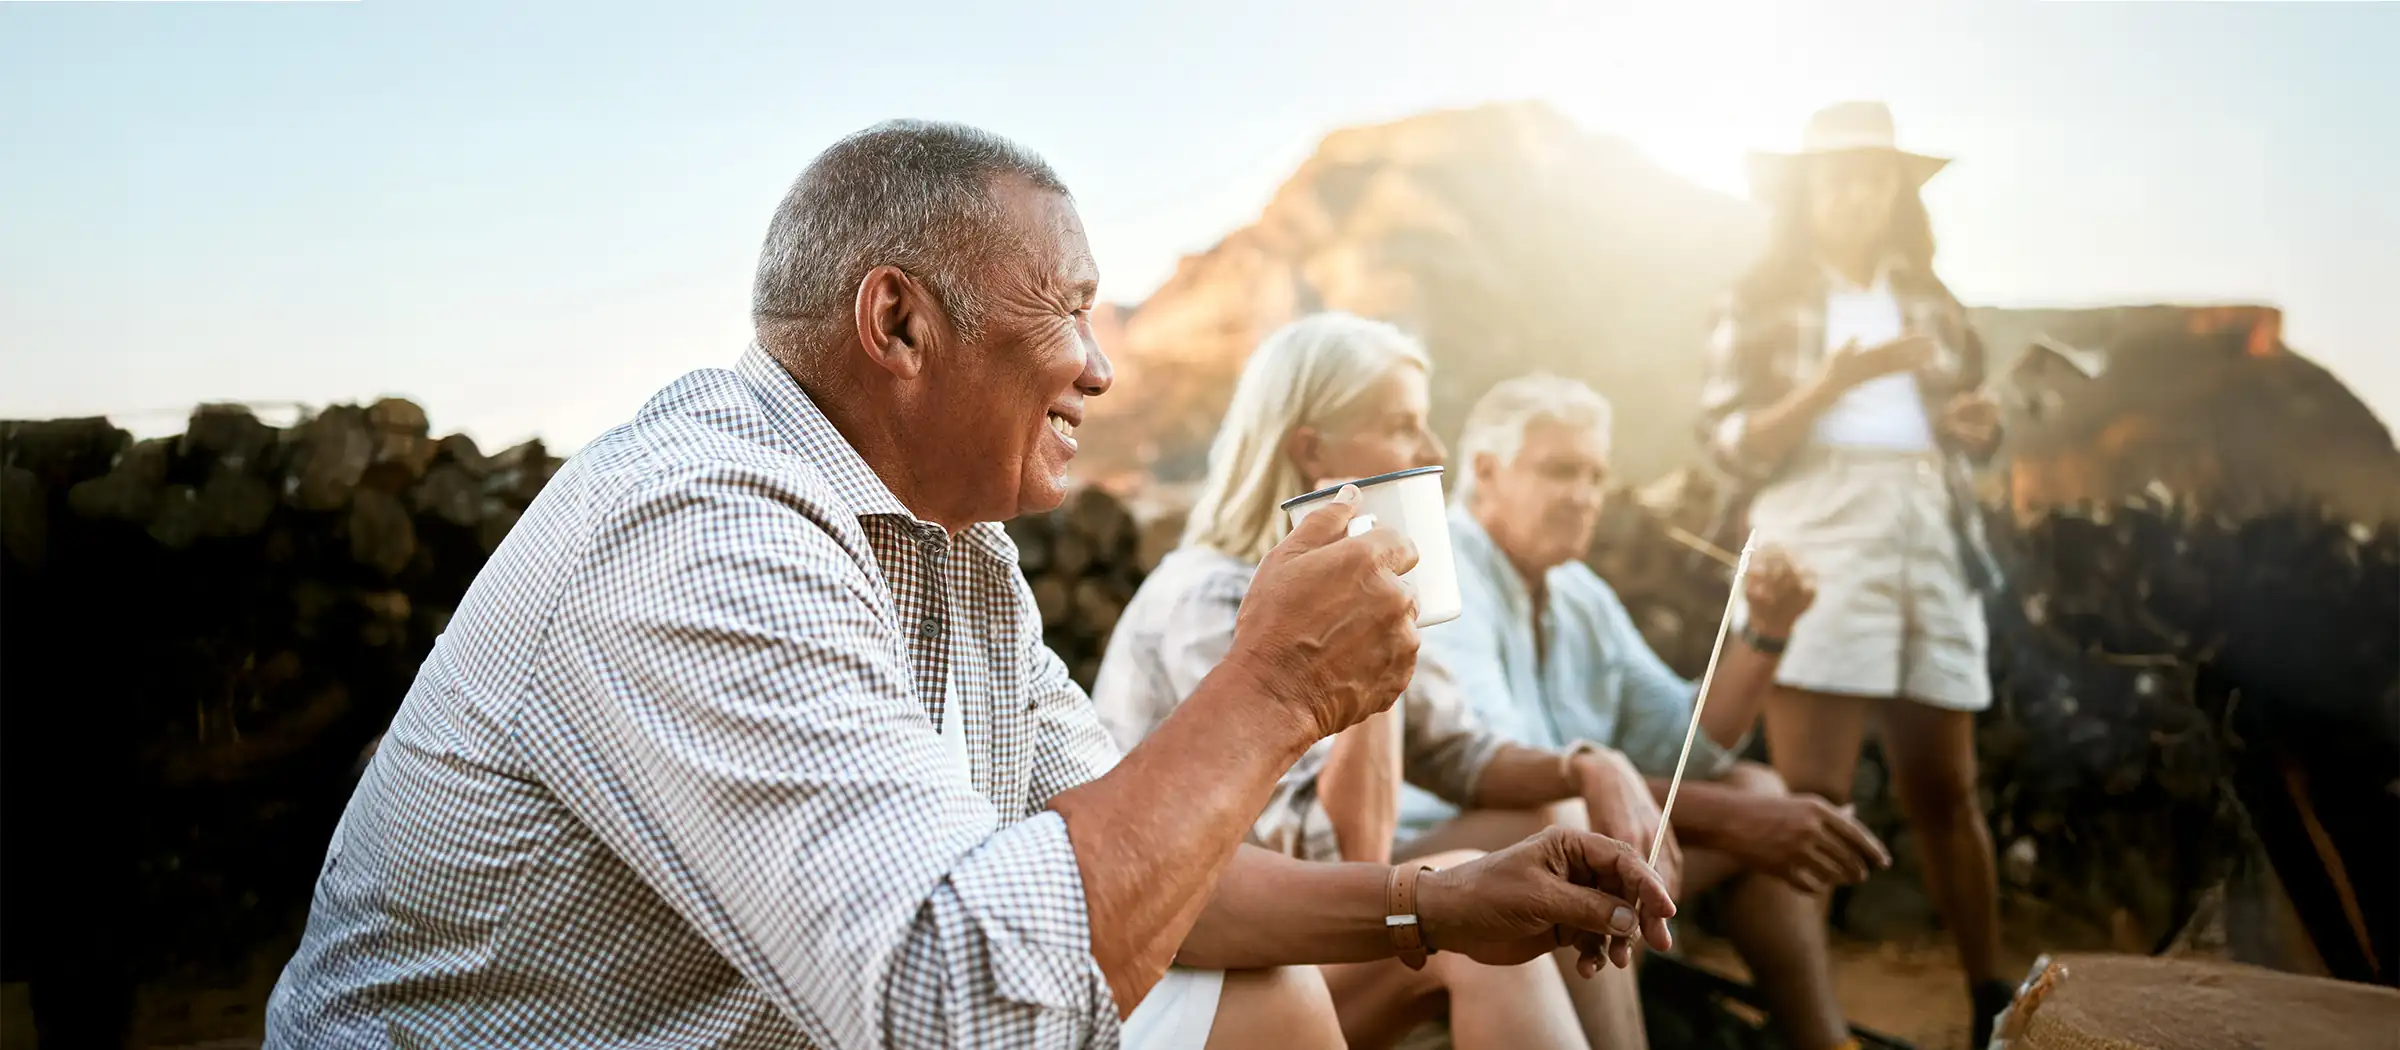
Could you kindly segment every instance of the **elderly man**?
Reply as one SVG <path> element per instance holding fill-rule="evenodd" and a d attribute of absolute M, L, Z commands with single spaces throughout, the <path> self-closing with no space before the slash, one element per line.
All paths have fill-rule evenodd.
<path fill-rule="evenodd" d="M 1334 1045 L 1339 1036 L 1315 970 L 1268 968 L 1450 951 L 1514 963 L 1575 943 L 1597 958 L 1612 933 L 1665 943 L 1666 889 L 1626 845 L 1594 834 L 1551 833 L 1454 869 L 1296 863 L 1237 845 L 1284 769 L 1313 742 L 1389 706 L 1414 668 L 1413 606 L 1397 579 L 1415 553 L 1387 529 L 1345 539 L 1347 506 L 1320 515 L 1265 560 L 1226 662 L 1152 738 L 1121 757 L 1051 652 L 999 519 L 1058 505 L 1085 403 L 1112 382 L 1087 322 L 1098 276 L 1068 193 L 1040 158 L 974 128 L 897 122 L 845 138 L 811 163 L 780 206 L 768 234 L 753 295 L 757 343 L 733 370 L 689 374 L 574 457 L 496 552 L 426 662 L 329 846 L 305 938 L 269 1003 L 268 1046 L 722 1047 Z"/>
<path fill-rule="evenodd" d="M 1611 748 L 1639 769 L 1663 798 L 1692 716 L 1695 686 L 1673 674 L 1642 640 L 1612 589 L 1579 561 L 1596 525 L 1607 469 L 1610 406 L 1581 382 L 1537 374 L 1499 383 L 1471 410 L 1459 447 L 1465 475 L 1455 492 L 1451 525 L 1465 610 L 1459 620 L 1425 632 L 1426 657 L 1447 669 L 1492 728 L 1533 746 L 1569 750 Z M 1768 995 L 1789 1044 L 1802 1050 L 1842 1046 L 1848 1037 L 1832 992 L 1815 892 L 1859 880 L 1889 859 L 1879 841 L 1846 812 L 1816 797 L 1789 794 L 1770 769 L 1735 759 L 1755 720 L 1784 638 L 1814 593 L 1788 562 L 1771 552 L 1753 561 L 1743 618 L 1721 661 L 1668 832 L 1682 845 L 1681 893 L 1724 887 L 1729 932 Z M 1422 793 L 1412 793 L 1403 809 L 1404 856 L 1507 840 L 1525 830 L 1506 813 L 1455 811 Z M 1640 1039 L 1638 1009 L 1629 1005 L 1632 1042 Z"/>

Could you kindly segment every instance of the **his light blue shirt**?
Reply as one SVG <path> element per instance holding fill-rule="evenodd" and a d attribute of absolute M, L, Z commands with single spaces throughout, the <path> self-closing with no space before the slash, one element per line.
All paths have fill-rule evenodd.
<path fill-rule="evenodd" d="M 1549 569 L 1545 579 L 1546 596 L 1539 624 L 1544 644 L 1538 657 L 1532 601 L 1522 580 L 1481 524 L 1464 509 L 1453 509 L 1449 521 L 1463 604 L 1461 617 L 1423 632 L 1421 654 L 1449 671 L 1489 728 L 1524 745 L 1560 750 L 1582 739 L 1620 750 L 1646 775 L 1671 776 L 1690 718 L 1697 685 L 1678 676 L 1647 646 L 1614 590 L 1578 560 Z M 1403 789 L 1400 838 L 1417 836 L 1457 814 L 1457 808 L 1413 786 Z M 1695 742 L 1686 777 L 1713 780 L 1729 771 L 1737 757 L 1702 733 Z"/>

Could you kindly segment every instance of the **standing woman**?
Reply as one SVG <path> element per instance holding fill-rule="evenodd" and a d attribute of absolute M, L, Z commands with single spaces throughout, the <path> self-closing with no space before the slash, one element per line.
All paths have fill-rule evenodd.
<path fill-rule="evenodd" d="M 1996 581 L 1969 485 L 1969 468 L 1991 456 L 1999 440 L 1996 406 L 1980 392 L 1985 356 L 1960 304 L 1932 271 L 1933 241 L 1919 190 L 1947 161 L 1897 150 L 1890 113 L 1881 103 L 1849 102 L 1819 111 L 1807 125 L 1802 153 L 1754 156 L 1753 192 L 1773 213 L 1766 254 L 1737 284 L 1711 338 L 1701 435 L 1720 466 L 1740 482 L 1759 541 L 1783 546 L 1818 577 L 1819 597 L 1793 628 L 1764 716 L 1770 757 L 1791 789 L 1847 803 L 1865 727 L 1877 724 L 1901 809 L 1919 840 L 1928 890 L 1955 939 L 1974 1009 L 1973 1044 L 1982 1047 L 2010 989 L 2001 978 L 1993 848 L 1977 801 L 1974 720 L 1991 702 L 1982 596 Z"/>

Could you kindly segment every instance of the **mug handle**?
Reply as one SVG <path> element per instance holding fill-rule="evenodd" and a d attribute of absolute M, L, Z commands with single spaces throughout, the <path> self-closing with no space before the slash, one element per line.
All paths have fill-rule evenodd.
<path fill-rule="evenodd" d="M 1346 528 L 1346 536 L 1355 537 L 1361 535 L 1375 527 L 1377 520 L 1374 514 L 1359 514 L 1351 519 Z"/>

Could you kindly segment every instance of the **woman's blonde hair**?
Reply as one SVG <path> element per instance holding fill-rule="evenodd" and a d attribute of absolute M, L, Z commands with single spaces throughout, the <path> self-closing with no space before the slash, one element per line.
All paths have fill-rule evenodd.
<path fill-rule="evenodd" d="M 1313 487 L 1285 453 L 1288 436 L 1302 426 L 1322 427 L 1339 416 L 1369 387 L 1397 365 L 1406 364 L 1430 373 L 1430 361 L 1420 344 L 1394 326 L 1341 312 L 1324 312 L 1292 321 L 1267 337 L 1245 364 L 1208 459 L 1208 473 L 1187 524 L 1182 543 L 1214 550 L 1247 562 L 1259 562 L 1289 530 L 1278 503 Z"/>

